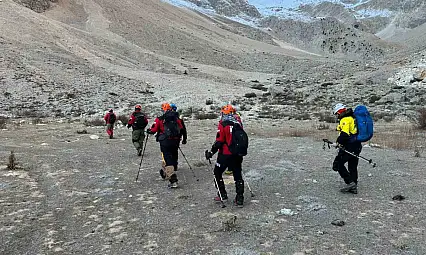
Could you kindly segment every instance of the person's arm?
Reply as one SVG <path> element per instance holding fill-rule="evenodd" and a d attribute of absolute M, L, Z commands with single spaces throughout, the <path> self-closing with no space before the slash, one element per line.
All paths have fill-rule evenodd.
<path fill-rule="evenodd" d="M 134 115 L 135 114 L 131 114 L 128 121 L 127 128 L 130 128 L 132 126 L 136 119 Z"/>
<path fill-rule="evenodd" d="M 181 128 L 180 133 L 181 131 L 182 140 L 183 138 L 182 143 L 185 144 L 186 144 L 187 138 L 187 130 L 185 125 L 183 119 L 179 119 L 180 122 L 182 127 Z"/>
<path fill-rule="evenodd" d="M 211 151 L 214 155 L 219 149 L 223 148 L 222 147 L 226 142 L 225 127 L 222 126 L 224 125 L 218 125 L 218 128 L 216 136 L 216 140 L 212 146 Z"/>
<path fill-rule="evenodd" d="M 158 118 L 156 118 L 150 129 L 147 130 L 148 133 L 154 134 L 158 132 L 160 132 L 160 119 Z"/>
<path fill-rule="evenodd" d="M 350 130 L 351 124 L 349 119 L 345 118 L 343 119 L 341 119 L 337 128 L 338 131 L 340 132 L 338 137 L 336 141 L 336 143 L 341 145 L 344 146 L 349 142 L 350 136 Z"/>

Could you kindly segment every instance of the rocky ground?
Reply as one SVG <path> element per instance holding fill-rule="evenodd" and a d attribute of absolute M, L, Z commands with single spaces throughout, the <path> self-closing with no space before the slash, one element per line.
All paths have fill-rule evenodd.
<path fill-rule="evenodd" d="M 413 157 L 412 151 L 398 151 L 364 146 L 363 155 L 377 163 L 375 169 L 365 162 L 360 162 L 360 182 L 358 195 L 343 194 L 338 191 L 344 184 L 330 167 L 335 154 L 333 150 L 323 149 L 319 138 L 286 137 L 281 134 L 289 130 L 288 122 L 277 121 L 273 127 L 268 121 L 246 121 L 246 127 L 251 136 L 250 151 L 243 164 L 245 177 L 255 195 L 251 197 L 246 185 L 245 208 L 236 208 L 229 201 L 224 209 L 212 200 L 215 193 L 210 167 L 202 156 L 205 149 L 209 148 L 215 133 L 216 120 L 188 120 L 189 142 L 181 147 L 193 168 L 192 173 L 181 156 L 178 174 L 180 186 L 178 190 L 169 190 L 159 176 L 160 158 L 158 144 L 149 138 L 138 182 L 134 182 L 140 161 L 130 142 L 130 132 L 125 128 L 117 128 L 115 139 L 108 139 L 103 127 L 88 127 L 78 123 L 61 123 L 8 125 L 7 130 L 2 130 L 0 184 L 1 209 L 0 218 L 1 254 L 264 254 L 424 254 L 426 250 L 424 210 L 425 178 L 423 173 L 424 157 Z M 15 152 L 17 170 L 6 170 L 10 150 Z M 234 194 L 233 180 L 227 177 L 226 182 L 230 195 Z M 397 194 L 406 198 L 401 201 L 391 199 Z M 343 221 L 343 226 L 333 225 L 334 220 Z"/>
<path fill-rule="evenodd" d="M 22 1 L 0 0 L 0 220 L 1 254 L 323 254 L 425 254 L 424 219 L 424 132 L 400 127 L 401 122 L 414 117 L 426 100 L 424 50 L 421 46 L 422 27 L 384 44 L 375 38 L 371 45 L 364 32 L 342 38 L 342 25 L 333 23 L 340 29 L 333 30 L 327 45 L 339 46 L 339 52 L 311 51 L 266 29 L 260 30 L 224 19 L 174 7 L 156 0 L 138 1 L 87 0 L 83 1 Z M 130 130 L 117 128 L 115 139 L 107 139 L 104 128 L 83 125 L 96 123 L 110 107 L 121 116 L 128 116 L 135 104 L 141 103 L 151 119 L 158 114 L 160 104 L 165 101 L 176 103 L 187 121 L 190 134 L 188 144 L 182 147 L 194 169 L 194 174 L 180 158 L 179 190 L 168 190 L 158 174 L 160 160 L 158 144 L 149 139 L 139 182 L 135 179 L 140 160 L 130 142 Z M 212 201 L 215 191 L 209 166 L 203 158 L 203 151 L 209 148 L 216 131 L 216 119 L 219 107 L 228 101 L 238 106 L 250 136 L 250 152 L 243 165 L 246 178 L 256 197 L 246 191 L 246 206 L 242 209 L 234 208 L 229 201 L 224 209 Z M 330 168 L 335 151 L 322 149 L 321 138 L 334 138 L 330 108 L 334 103 L 343 101 L 351 106 L 360 103 L 367 105 L 377 121 L 376 134 L 370 145 L 364 148 L 363 155 L 378 163 L 376 169 L 364 162 L 360 162 L 360 186 L 358 195 L 341 194 L 342 181 Z M 342 45 L 353 39 L 358 47 L 363 39 L 368 42 L 360 48 L 348 48 L 348 54 L 341 54 Z M 12 150 L 18 163 L 15 171 L 6 168 Z M 226 179 L 230 195 L 234 192 L 232 179 Z M 324 36 L 321 32 L 311 40 L 319 44 Z M 336 220 L 345 222 L 342 227 L 330 224 Z M 391 199 L 396 195 L 405 196 L 401 201 Z M 369 53 L 371 58 L 359 57 Z"/>

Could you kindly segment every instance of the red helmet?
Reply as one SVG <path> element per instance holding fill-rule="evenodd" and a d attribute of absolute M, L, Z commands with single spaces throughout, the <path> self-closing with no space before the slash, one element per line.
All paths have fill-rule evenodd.
<path fill-rule="evenodd" d="M 138 103 L 135 107 L 135 109 L 141 110 L 142 108 L 143 107 L 139 104 Z"/>

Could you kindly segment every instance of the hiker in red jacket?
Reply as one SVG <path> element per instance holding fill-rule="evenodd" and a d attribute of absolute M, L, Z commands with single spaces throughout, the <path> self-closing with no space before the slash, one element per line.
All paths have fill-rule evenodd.
<path fill-rule="evenodd" d="M 214 170 L 215 180 L 216 178 L 217 188 L 220 193 L 215 199 L 215 201 L 226 200 L 228 198 L 224 182 L 222 176 L 223 172 L 228 168 L 232 169 L 236 188 L 236 196 L 234 203 L 239 207 L 243 207 L 244 197 L 244 182 L 242 176 L 242 165 L 243 157 L 239 155 L 234 154 L 230 151 L 230 147 L 234 130 L 238 128 L 242 129 L 241 124 L 234 118 L 234 110 L 231 105 L 227 105 L 221 108 L 221 119 L 219 123 L 215 142 L 212 146 L 211 151 L 206 151 L 206 158 L 210 159 L 218 150 L 219 152 Z"/>
<path fill-rule="evenodd" d="M 113 109 L 110 109 L 108 113 L 105 114 L 104 119 L 106 123 L 107 126 L 106 131 L 110 139 L 114 138 L 113 137 L 113 134 L 114 124 L 117 118 L 116 114 L 113 111 Z"/>
<path fill-rule="evenodd" d="M 141 156 L 144 141 L 145 137 L 144 129 L 148 124 L 148 120 L 146 116 L 141 110 L 142 106 L 138 104 L 135 106 L 135 110 L 130 116 L 127 127 L 129 128 L 132 127 L 132 142 L 137 151 L 137 156 Z"/>
<path fill-rule="evenodd" d="M 175 172 L 177 168 L 178 152 L 179 146 L 182 135 L 184 139 L 181 144 L 186 144 L 186 129 L 183 125 L 178 113 L 173 111 L 169 103 L 163 103 L 161 107 L 162 109 L 163 115 L 156 118 L 154 123 L 151 128 L 147 130 L 147 133 L 152 134 L 156 134 L 156 139 L 160 144 L 160 149 L 162 153 L 163 166 L 160 172 L 161 177 L 170 181 L 169 188 L 178 188 L 178 181 L 177 176 Z"/>

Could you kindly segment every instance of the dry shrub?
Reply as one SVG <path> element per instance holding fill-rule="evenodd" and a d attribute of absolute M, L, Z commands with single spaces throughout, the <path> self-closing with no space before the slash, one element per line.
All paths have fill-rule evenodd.
<path fill-rule="evenodd" d="M 194 117 L 196 119 L 201 120 L 210 119 L 214 119 L 218 118 L 218 114 L 214 113 L 207 113 L 201 112 L 197 112 Z"/>
<path fill-rule="evenodd" d="M 415 128 L 409 125 L 400 126 L 388 124 L 379 127 L 375 129 L 374 135 L 370 142 L 376 144 L 380 145 L 386 148 L 391 148 L 400 150 L 405 149 L 413 149 L 419 146 L 424 147 L 426 142 L 426 136 L 424 132 L 420 132 Z"/>
<path fill-rule="evenodd" d="M 103 126 L 105 125 L 105 121 L 101 118 L 97 118 L 95 119 L 87 120 L 87 118 L 84 122 L 84 125 L 89 126 Z"/>
<path fill-rule="evenodd" d="M 129 121 L 129 117 L 128 117 L 125 115 L 120 115 L 116 118 L 121 121 L 123 125 L 127 125 L 128 121 Z"/>
<path fill-rule="evenodd" d="M 330 125 L 329 124 L 321 123 L 315 127 L 317 128 L 315 129 L 320 130 L 326 130 L 330 129 Z"/>
<path fill-rule="evenodd" d="M 421 108 L 423 109 L 419 109 L 418 112 L 417 120 L 415 121 L 417 121 L 417 125 L 419 129 L 426 130 L 426 108 Z"/>
<path fill-rule="evenodd" d="M 15 170 L 16 168 L 16 163 L 17 165 L 16 158 L 14 152 L 15 151 L 11 151 L 11 153 L 8 159 L 8 163 L 7 168 L 11 170 Z"/>
<path fill-rule="evenodd" d="M 8 119 L 3 117 L 0 117 L 0 129 L 6 129 L 7 127 Z"/>
<path fill-rule="evenodd" d="M 33 118 L 32 120 L 32 124 L 34 124 L 34 125 L 43 123 L 43 119 L 41 118 Z"/>

